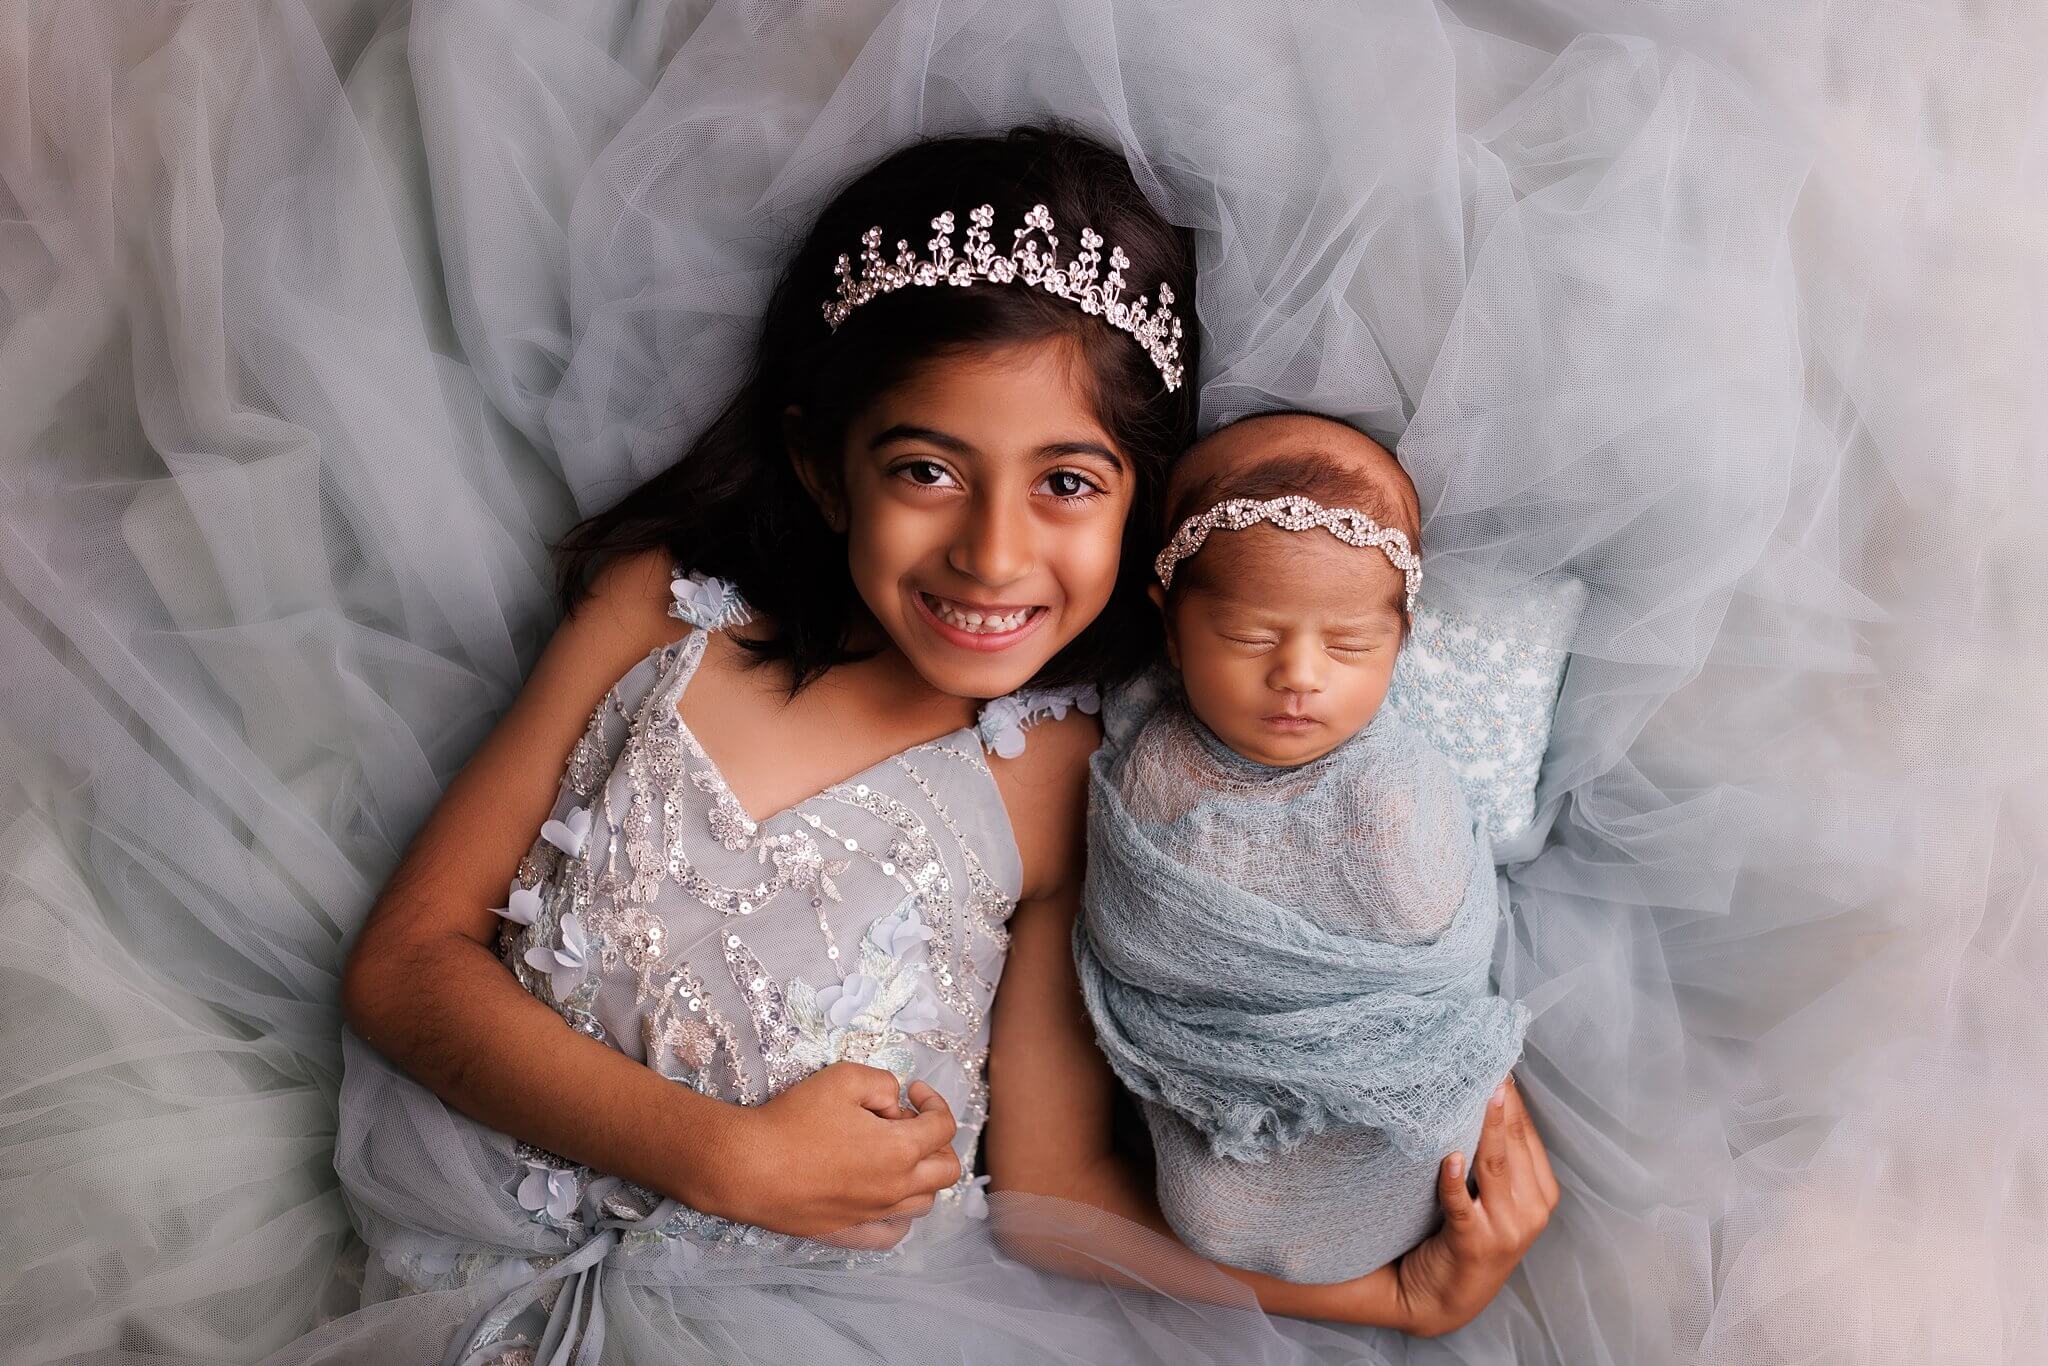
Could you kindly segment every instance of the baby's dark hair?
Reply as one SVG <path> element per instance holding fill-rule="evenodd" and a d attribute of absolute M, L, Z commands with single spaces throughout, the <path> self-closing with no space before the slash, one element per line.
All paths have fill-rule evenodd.
<path fill-rule="evenodd" d="M 783 413 L 792 404 L 803 412 L 798 446 L 828 488 L 841 478 L 845 432 L 873 402 L 932 359 L 985 347 L 1064 337 L 1080 346 L 1098 418 L 1136 468 L 1118 583 L 1104 612 L 1030 682 L 1035 686 L 1121 681 L 1143 665 L 1157 649 L 1157 622 L 1142 598 L 1165 472 L 1195 433 L 1200 348 L 1194 325 L 1195 255 L 1191 233 L 1166 221 L 1147 199 L 1121 154 L 1061 120 L 1014 127 L 1003 135 L 931 138 L 904 147 L 853 178 L 824 207 L 786 266 L 767 304 L 750 374 L 718 418 L 673 463 L 612 506 L 572 527 L 555 549 L 563 611 L 579 602 L 605 560 L 660 545 L 685 566 L 728 579 L 778 628 L 773 638 L 744 644 L 761 660 L 788 660 L 794 692 L 836 664 L 866 657 L 847 643 L 867 613 L 847 571 L 846 535 L 829 528 L 787 458 Z M 1022 284 L 902 289 L 862 304 L 833 332 L 820 311 L 838 293 L 834 266 L 842 253 L 858 258 L 862 232 L 879 224 L 885 245 L 906 238 L 922 253 L 934 215 L 951 208 L 960 223 L 981 202 L 993 205 L 998 241 L 1037 204 L 1045 204 L 1062 235 L 1061 258 L 1086 226 L 1128 255 L 1126 298 L 1171 285 L 1175 311 L 1190 323 L 1179 345 L 1184 382 L 1172 393 L 1139 342 L 1072 303 Z"/>
<path fill-rule="evenodd" d="M 1419 503 L 1411 481 L 1389 451 L 1382 469 L 1333 458 L 1310 443 L 1195 475 L 1196 463 L 1183 464 L 1169 483 L 1160 533 L 1162 543 L 1189 517 L 1231 499 L 1265 500 L 1290 495 L 1302 495 L 1322 504 L 1354 507 L 1383 526 L 1403 530 L 1416 554 L 1421 554 Z M 1179 562 L 1166 595 L 1169 608 L 1182 594 L 1213 585 L 1243 547 L 1211 536 L 1199 553 Z M 1338 424 L 1357 433 L 1356 426 L 1328 414 L 1301 409 L 1277 409 L 1242 416 L 1213 430 L 1204 442 L 1244 423 L 1285 416 Z M 1405 635 L 1411 624 L 1406 608 L 1397 603 Z"/>

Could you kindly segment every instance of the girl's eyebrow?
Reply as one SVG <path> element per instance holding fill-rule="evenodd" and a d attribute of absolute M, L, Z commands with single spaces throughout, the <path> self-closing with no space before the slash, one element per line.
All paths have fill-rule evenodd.
<path fill-rule="evenodd" d="M 872 452 L 896 441 L 923 441 L 960 456 L 971 456 L 980 454 L 977 448 L 963 439 L 938 430 L 907 423 L 900 423 L 883 430 L 871 439 L 868 447 Z M 1110 449 L 1098 443 L 1084 440 L 1069 440 L 1049 443 L 1039 448 L 1037 455 L 1041 461 L 1074 455 L 1094 455 L 1121 469 L 1124 462 Z"/>
<path fill-rule="evenodd" d="M 1039 457 L 1043 460 L 1057 459 L 1064 456 L 1083 455 L 1097 456 L 1117 468 L 1122 468 L 1125 462 L 1112 450 L 1096 442 L 1075 440 L 1051 443 L 1040 448 Z"/>
<path fill-rule="evenodd" d="M 960 455 L 978 454 L 977 448 L 959 438 L 937 430 L 911 424 L 899 423 L 880 432 L 871 439 L 868 447 L 872 452 L 896 441 L 921 441 Z"/>

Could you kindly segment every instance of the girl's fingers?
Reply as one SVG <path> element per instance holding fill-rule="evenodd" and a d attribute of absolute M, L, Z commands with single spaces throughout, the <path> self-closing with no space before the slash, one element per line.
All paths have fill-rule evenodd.
<path fill-rule="evenodd" d="M 918 1108 L 918 1114 L 905 1121 L 909 1133 L 916 1138 L 919 1152 L 929 1153 L 949 1148 L 957 1129 L 957 1123 L 949 1105 L 941 1094 L 926 1086 L 921 1090 L 914 1084 L 911 1094 L 912 1101 Z"/>
<path fill-rule="evenodd" d="M 1535 1170 L 1533 1128 L 1516 1086 L 1507 1081 L 1501 1112 L 1501 1125 L 1506 1141 L 1505 1203 L 1496 1207 L 1512 1227 L 1522 1228 L 1526 1220 L 1547 1217 L 1548 1204 Z"/>
<path fill-rule="evenodd" d="M 929 1192 L 911 1196 L 899 1201 L 885 1213 L 884 1218 L 894 1220 L 914 1219 L 928 1214 L 934 1206 L 935 1196 Z"/>
<path fill-rule="evenodd" d="M 899 1083 L 895 1075 L 885 1070 L 847 1061 L 841 1061 L 829 1065 L 826 1070 L 839 1072 L 856 1103 L 881 1117 L 893 1119 L 901 1116 Z"/>
<path fill-rule="evenodd" d="M 954 1149 L 944 1146 L 921 1159 L 911 1171 L 910 1178 L 914 1192 L 931 1194 L 948 1187 L 958 1181 L 962 1173 L 961 1163 Z"/>
<path fill-rule="evenodd" d="M 1482 1207 L 1511 1198 L 1514 1162 L 1506 1124 L 1506 1104 L 1496 1102 L 1499 1093 L 1489 1099 L 1474 1161 L 1474 1175 L 1478 1185 L 1478 1202 Z"/>
<path fill-rule="evenodd" d="M 910 1227 L 910 1219 L 899 1217 L 875 1220 L 849 1226 L 819 1237 L 817 1241 L 848 1248 L 863 1250 L 887 1250 L 902 1240 Z"/>
<path fill-rule="evenodd" d="M 1465 1230 L 1475 1222 L 1476 1214 L 1471 1195 L 1467 1187 L 1467 1173 L 1463 1166 L 1464 1154 L 1460 1152 L 1445 1157 L 1439 1163 L 1438 1190 L 1446 1225 L 1455 1230 Z"/>
<path fill-rule="evenodd" d="M 1532 1207 L 1542 1200 L 1541 1188 L 1535 1172 L 1534 1158 L 1530 1140 L 1534 1131 L 1518 1088 L 1511 1079 L 1505 1079 L 1505 1089 L 1501 1114 L 1501 1123 L 1506 1147 L 1509 1200 L 1518 1208 Z"/>
<path fill-rule="evenodd" d="M 1510 1092 L 1507 1102 L 1521 1118 L 1523 1145 L 1527 1153 L 1529 1169 L 1536 1188 L 1548 1207 L 1554 1208 L 1560 1198 L 1560 1190 L 1543 1144 L 1525 1104 L 1519 1085 L 1513 1084 L 1511 1078 Z"/>

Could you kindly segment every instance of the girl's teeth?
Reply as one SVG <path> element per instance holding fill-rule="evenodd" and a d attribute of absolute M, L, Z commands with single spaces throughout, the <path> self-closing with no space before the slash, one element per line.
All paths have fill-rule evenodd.
<path fill-rule="evenodd" d="M 956 608 L 943 600 L 927 595 L 926 600 L 938 617 L 959 629 L 980 634 L 995 634 L 1017 629 L 1029 618 L 1033 609 L 1026 608 L 1001 616 Z"/>

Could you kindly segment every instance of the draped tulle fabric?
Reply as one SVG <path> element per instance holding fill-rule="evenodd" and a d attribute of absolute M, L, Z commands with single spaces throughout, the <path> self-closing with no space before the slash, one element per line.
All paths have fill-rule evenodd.
<path fill-rule="evenodd" d="M 998 1192 L 973 1207 L 943 1201 L 892 1254 L 847 1253 L 820 1243 L 763 1237 L 756 1243 L 659 1234 L 676 1202 L 645 1198 L 611 1177 L 598 1177 L 574 1195 L 575 1226 L 536 1222 L 507 1171 L 518 1173 L 510 1139 L 465 1120 L 347 1031 L 336 1165 L 369 1254 L 361 1266 L 360 1307 L 262 1358 L 267 1366 L 396 1361 L 488 1366 L 535 1362 L 628 1365 L 663 1362 L 822 1366 L 843 1362 L 1015 1364 L 1060 1360 L 1163 1366 L 1386 1360 L 1366 1334 L 1259 1315 L 1247 1290 L 1159 1235 L 1067 1201 Z M 1137 1286 L 1100 1285 L 1028 1266 L 1014 1254 L 1022 1247 L 1080 1268 L 1116 1273 Z M 541 1350 L 521 1357 L 515 1339 Z"/>
<path fill-rule="evenodd" d="M 609 1275 L 606 1360 L 970 1359 L 961 1326 L 1105 1361 L 1139 1343 L 1163 1361 L 2027 1363 L 2048 1356 L 2048 1115 L 2038 983 L 2048 957 L 2043 491 L 2048 21 L 2025 6 L 1639 6 L 1590 0 L 1356 0 L 1252 6 L 1053 0 L 756 3 L 29 0 L 0 9 L 0 1341 L 21 1361 L 433 1360 L 479 1305 L 459 1291 L 382 1300 L 337 1178 L 338 973 L 349 937 L 442 788 L 513 695 L 551 627 L 546 543 L 668 461 L 732 392 L 781 254 L 837 182 L 906 138 L 1062 113 L 1126 149 L 1145 191 L 1199 239 L 1204 424 L 1276 403 L 1346 415 L 1397 447 L 1421 494 L 1432 585 L 1468 608 L 1562 570 L 1588 585 L 1531 829 L 1501 848 L 1512 896 L 1492 965 L 1501 994 L 1539 1005 L 1517 1072 L 1563 1189 L 1551 1222 L 1497 1299 L 1466 1329 L 1429 1341 L 1281 1320 L 1222 1305 L 1159 1245 L 1053 1206 L 1014 1212 L 1165 1289 L 1157 1296 L 1012 1275 L 984 1243 L 922 1276 L 754 1271 L 702 1296 L 647 1296 Z"/>

